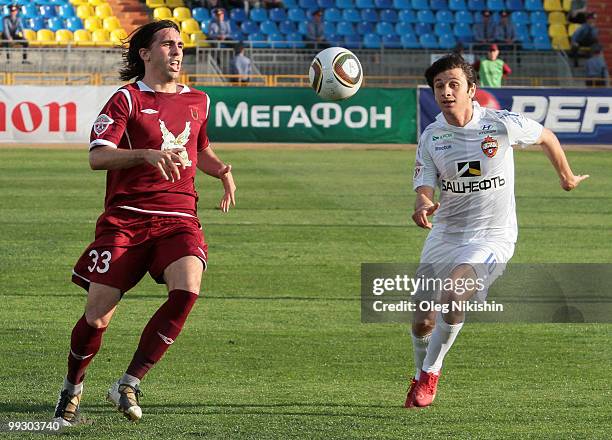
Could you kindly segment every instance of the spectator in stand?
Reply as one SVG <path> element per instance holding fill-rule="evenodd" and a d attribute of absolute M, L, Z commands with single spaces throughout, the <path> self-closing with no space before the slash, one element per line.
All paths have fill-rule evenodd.
<path fill-rule="evenodd" d="M 510 17 L 508 11 L 502 11 L 500 14 L 500 21 L 496 28 L 496 35 L 495 39 L 500 45 L 502 50 L 512 50 L 514 45 L 517 44 L 517 34 L 515 26 Z"/>
<path fill-rule="evenodd" d="M 279 8 L 284 8 L 284 4 L 283 4 L 282 0 L 263 0 L 263 4 L 266 9 Z"/>
<path fill-rule="evenodd" d="M 585 65 L 585 72 L 587 79 L 585 84 L 589 87 L 605 87 L 608 85 L 609 75 L 608 68 L 605 60 L 602 55 L 600 45 L 595 45 L 592 50 L 591 56 L 587 61 Z"/>
<path fill-rule="evenodd" d="M 28 43 L 24 38 L 23 29 L 20 18 L 18 16 L 19 12 L 19 8 L 17 5 L 13 4 L 10 8 L 9 14 L 3 18 L 3 35 L 2 39 L 6 41 L 3 44 L 4 47 L 27 47 Z M 28 57 L 26 51 L 23 51 L 22 57 L 25 64 Z M 6 51 L 7 60 L 10 60 L 10 51 Z"/>
<path fill-rule="evenodd" d="M 329 47 L 324 34 L 324 25 L 322 21 L 323 9 L 317 9 L 312 14 L 312 19 L 309 23 L 307 29 L 307 33 L 306 37 L 308 41 L 308 48 L 315 49 L 321 49 Z"/>
<path fill-rule="evenodd" d="M 595 25 L 596 13 L 589 13 L 587 16 L 587 21 L 578 28 L 571 37 L 571 46 L 570 55 L 574 60 L 574 65 L 578 67 L 578 55 L 581 47 L 591 49 L 598 44 L 598 30 Z"/>
<path fill-rule="evenodd" d="M 474 39 L 477 44 L 474 50 L 482 50 L 492 43 L 494 43 L 496 38 L 496 26 L 494 22 L 491 17 L 492 13 L 488 10 L 482 11 L 482 22 L 473 24 L 473 29 Z"/>
<path fill-rule="evenodd" d="M 491 44 L 486 57 L 474 63 L 474 69 L 478 74 L 481 87 L 487 87 L 498 88 L 502 86 L 502 79 L 513 72 L 511 69 L 503 60 L 499 58 L 499 49 L 497 44 Z"/>
<path fill-rule="evenodd" d="M 218 8 L 213 11 L 214 18 L 213 18 L 208 30 L 208 40 L 223 41 L 231 39 L 231 30 L 229 22 L 225 21 L 225 12 L 222 8 Z"/>
<path fill-rule="evenodd" d="M 234 57 L 230 61 L 230 74 L 235 75 L 241 75 L 238 77 L 232 77 L 230 82 L 236 82 L 241 85 L 245 84 L 249 82 L 252 68 L 252 63 L 251 59 L 247 57 L 244 53 L 245 49 L 242 43 L 239 43 L 235 48 L 235 53 Z"/>
<path fill-rule="evenodd" d="M 571 4 L 571 8 L 568 14 L 568 21 L 571 23 L 576 23 L 581 24 L 585 23 L 588 13 L 587 8 L 587 4 L 586 0 L 572 0 Z"/>

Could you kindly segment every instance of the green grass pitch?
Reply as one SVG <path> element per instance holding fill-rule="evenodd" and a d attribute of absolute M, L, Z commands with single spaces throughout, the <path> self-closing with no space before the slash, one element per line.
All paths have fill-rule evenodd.
<path fill-rule="evenodd" d="M 176 344 L 143 381 L 143 421 L 132 425 L 103 401 L 106 389 L 125 370 L 147 319 L 164 300 L 165 291 L 147 278 L 124 298 L 105 337 L 103 347 L 88 371 L 81 411 L 94 423 L 62 433 L 69 438 L 106 439 L 153 438 L 270 439 L 406 439 L 475 438 L 556 439 L 612 437 L 612 374 L 611 325 L 511 324 L 467 324 L 447 358 L 435 405 L 425 410 L 409 411 L 402 408 L 413 360 L 406 326 L 397 324 L 360 324 L 359 275 L 361 262 L 417 262 L 426 233 L 410 223 L 413 200 L 411 177 L 415 151 L 220 151 L 220 156 L 234 165 L 238 206 L 226 216 L 215 208 L 222 192 L 218 181 L 199 175 L 200 215 L 209 243 L 210 265 L 203 284 L 203 293 Z M 89 171 L 86 151 L 3 149 L 0 153 L 0 334 L 0 421 L 49 420 L 65 370 L 70 331 L 83 310 L 85 295 L 69 281 L 71 267 L 93 236 L 94 224 L 103 204 L 104 173 Z M 572 152 L 568 155 L 575 171 L 593 176 L 574 193 L 564 193 L 543 152 L 516 151 L 516 191 L 520 234 L 513 262 L 612 262 L 612 152 Z M 44 438 L 39 434 L 0 434 L 9 438 Z"/>

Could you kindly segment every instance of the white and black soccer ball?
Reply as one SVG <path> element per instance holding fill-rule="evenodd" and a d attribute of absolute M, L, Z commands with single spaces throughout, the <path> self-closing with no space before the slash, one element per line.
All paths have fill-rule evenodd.
<path fill-rule="evenodd" d="M 320 97 L 324 99 L 333 101 L 346 99 L 354 95 L 359 89 L 362 83 L 363 76 L 362 67 L 358 59 L 350 50 L 340 47 L 330 47 L 319 52 L 311 63 L 309 71 L 309 78 L 311 86 Z"/>

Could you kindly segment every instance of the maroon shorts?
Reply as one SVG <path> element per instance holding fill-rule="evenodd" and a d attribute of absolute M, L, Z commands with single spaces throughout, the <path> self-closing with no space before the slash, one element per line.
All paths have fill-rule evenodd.
<path fill-rule="evenodd" d="M 115 209 L 103 214 L 97 221 L 94 242 L 87 248 L 74 267 L 72 281 L 88 291 L 90 282 L 102 284 L 117 288 L 124 293 L 136 285 L 148 271 L 154 280 L 161 284 L 165 283 L 163 273 L 166 267 L 173 262 L 185 256 L 197 256 L 202 262 L 205 271 L 207 262 L 207 248 L 201 226 L 197 218 L 172 216 L 161 216 L 142 214 L 122 209 Z"/>

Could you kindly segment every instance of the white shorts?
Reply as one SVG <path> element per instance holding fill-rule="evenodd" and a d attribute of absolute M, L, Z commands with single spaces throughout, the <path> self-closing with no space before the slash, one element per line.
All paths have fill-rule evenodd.
<path fill-rule="evenodd" d="M 473 267 L 478 279 L 482 281 L 483 289 L 478 289 L 477 293 L 474 298 L 477 301 L 484 301 L 488 292 L 488 289 L 497 278 L 502 275 L 507 264 L 513 255 L 515 244 L 511 242 L 497 239 L 493 240 L 468 240 L 461 242 L 455 242 L 451 239 L 446 239 L 444 234 L 430 233 L 423 247 L 418 271 L 419 275 L 441 279 L 446 279 L 455 267 L 463 264 L 467 264 Z"/>

